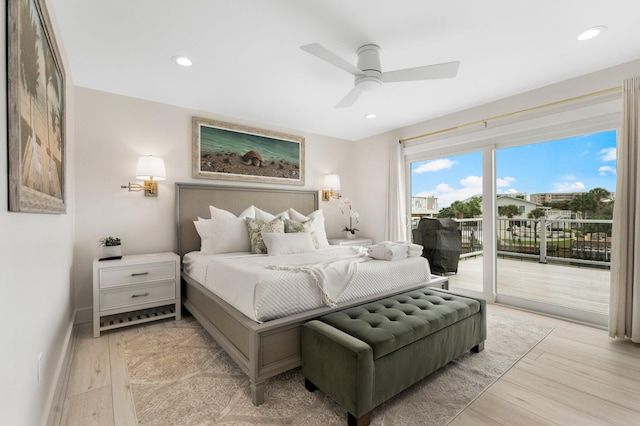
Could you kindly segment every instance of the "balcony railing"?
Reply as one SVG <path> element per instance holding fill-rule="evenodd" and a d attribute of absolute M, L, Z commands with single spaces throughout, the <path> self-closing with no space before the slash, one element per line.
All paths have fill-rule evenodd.
<path fill-rule="evenodd" d="M 460 231 L 462 238 L 462 248 L 460 258 L 481 255 L 483 250 L 483 239 L 482 218 L 473 218 L 469 219 L 455 219 L 458 224 L 458 230 Z"/>
<path fill-rule="evenodd" d="M 589 264 L 601 266 L 608 268 L 611 260 L 611 240 L 612 220 L 539 219 L 499 218 L 496 221 L 497 247 L 497 255 L 516 257 L 525 257 L 538 259 L 542 263 L 546 263 L 550 259 L 554 261 Z M 484 234 L 482 228 L 482 218 L 456 219 L 462 240 L 461 258 L 482 255 Z"/>
<path fill-rule="evenodd" d="M 545 218 L 535 219 L 513 219 L 499 218 L 497 222 L 498 248 L 498 254 L 509 255 L 516 254 L 520 256 L 537 257 L 541 263 L 546 263 L 549 258 L 559 261 L 600 265 L 608 265 L 611 260 L 611 240 L 612 220 L 581 220 L 559 219 L 549 220 Z"/>

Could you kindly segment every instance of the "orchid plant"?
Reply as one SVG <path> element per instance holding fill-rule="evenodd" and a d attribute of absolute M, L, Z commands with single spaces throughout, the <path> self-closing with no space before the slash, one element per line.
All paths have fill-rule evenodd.
<path fill-rule="evenodd" d="M 345 226 L 343 231 L 348 232 L 354 235 L 360 229 L 354 228 L 354 224 L 357 224 L 359 221 L 359 213 L 353 209 L 351 200 L 347 198 L 340 198 L 339 203 L 339 207 L 342 214 L 348 213 L 349 217 L 349 226 Z"/>

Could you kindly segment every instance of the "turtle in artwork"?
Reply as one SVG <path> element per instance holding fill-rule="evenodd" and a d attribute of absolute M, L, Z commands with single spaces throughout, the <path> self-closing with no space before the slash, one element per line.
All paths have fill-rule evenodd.
<path fill-rule="evenodd" d="M 242 156 L 241 159 L 242 162 L 247 165 L 252 165 L 257 167 L 261 167 L 263 162 L 263 158 L 259 152 L 252 150 Z"/>

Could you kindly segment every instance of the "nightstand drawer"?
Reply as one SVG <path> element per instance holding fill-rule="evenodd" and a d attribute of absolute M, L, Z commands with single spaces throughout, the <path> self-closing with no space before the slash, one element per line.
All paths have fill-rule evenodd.
<path fill-rule="evenodd" d="M 153 263 L 124 267 L 116 267 L 100 270 L 100 288 L 104 288 L 126 284 L 164 280 L 175 280 L 175 262 L 165 262 L 163 263 Z"/>
<path fill-rule="evenodd" d="M 109 289 L 100 291 L 100 310 L 105 310 L 123 307 L 132 307 L 149 303 L 162 301 L 164 300 L 169 301 L 175 299 L 176 295 L 175 290 L 175 280 L 170 281 L 145 285 L 141 285 L 119 289 Z"/>

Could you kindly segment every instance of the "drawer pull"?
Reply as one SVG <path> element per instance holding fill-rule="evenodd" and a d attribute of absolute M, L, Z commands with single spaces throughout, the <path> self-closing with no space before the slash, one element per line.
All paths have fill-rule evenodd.
<path fill-rule="evenodd" d="M 149 294 L 150 293 L 146 292 L 142 294 L 133 294 L 131 297 L 133 298 L 149 296 Z"/>
<path fill-rule="evenodd" d="M 150 273 L 148 272 L 143 272 L 141 273 L 133 273 L 131 274 L 132 278 L 134 276 L 142 276 L 147 275 Z"/>

